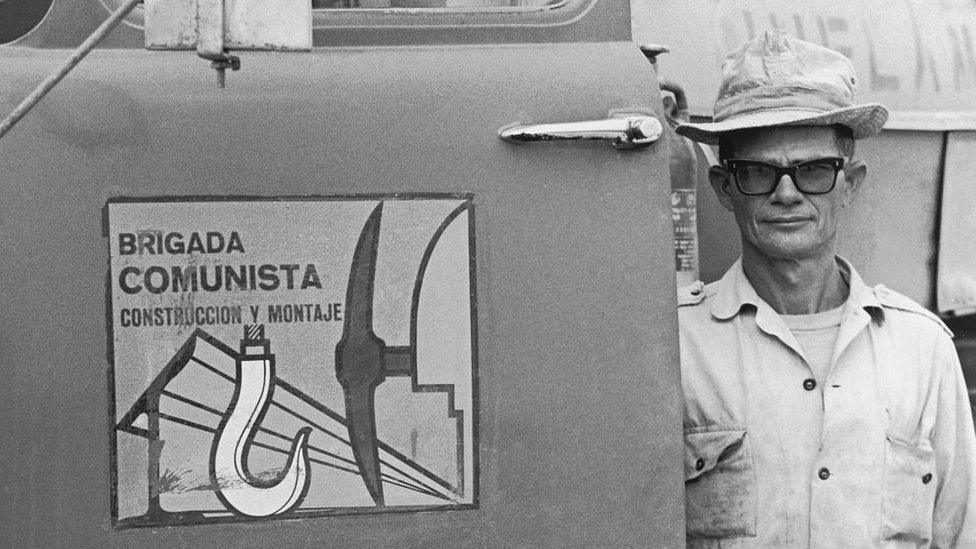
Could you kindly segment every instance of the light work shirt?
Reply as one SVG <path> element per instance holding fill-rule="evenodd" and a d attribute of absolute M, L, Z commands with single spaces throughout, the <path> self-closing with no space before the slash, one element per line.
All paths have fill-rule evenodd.
<path fill-rule="evenodd" d="M 799 344 L 780 316 L 756 294 L 738 260 L 721 280 L 703 287 L 698 283 L 679 292 L 679 318 L 684 415 L 687 546 L 691 547 L 976 547 L 976 437 L 966 387 L 949 331 L 936 316 L 909 299 L 882 286 L 867 287 L 849 264 L 837 258 L 850 290 L 826 377 L 817 381 Z"/>
<path fill-rule="evenodd" d="M 780 315 L 797 341 L 805 356 L 806 362 L 811 368 L 814 380 L 820 382 L 825 380 L 831 364 L 832 355 L 846 304 L 827 311 L 817 313 L 797 315 Z"/>

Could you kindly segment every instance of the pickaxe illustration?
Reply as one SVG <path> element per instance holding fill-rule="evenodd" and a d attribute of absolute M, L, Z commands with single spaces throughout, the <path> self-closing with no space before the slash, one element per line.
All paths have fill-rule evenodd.
<path fill-rule="evenodd" d="M 411 347 L 388 346 L 374 333 L 372 319 L 376 260 L 383 203 L 381 202 L 373 211 L 364 225 L 355 249 L 348 283 L 342 336 L 336 347 L 336 376 L 344 391 L 349 439 L 357 465 L 369 493 L 377 506 L 384 506 L 384 499 L 377 443 L 374 402 L 375 389 L 389 376 L 411 376 L 415 369 Z"/>

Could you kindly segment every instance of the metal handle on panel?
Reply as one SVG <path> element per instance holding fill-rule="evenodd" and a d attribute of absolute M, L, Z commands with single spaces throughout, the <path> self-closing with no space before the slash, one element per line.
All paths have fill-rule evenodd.
<path fill-rule="evenodd" d="M 616 149 L 637 149 L 646 147 L 658 140 L 662 134 L 663 130 L 661 123 L 654 117 L 641 114 L 613 114 L 609 119 L 573 122 L 525 125 L 518 125 L 500 129 L 499 136 L 504 140 L 514 142 L 548 141 L 553 140 L 609 140 Z"/>

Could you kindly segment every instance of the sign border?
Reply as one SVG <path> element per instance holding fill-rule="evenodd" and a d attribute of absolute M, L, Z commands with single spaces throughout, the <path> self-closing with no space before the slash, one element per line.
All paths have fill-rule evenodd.
<path fill-rule="evenodd" d="M 108 197 L 102 209 L 102 238 L 106 239 L 107 261 L 105 280 L 105 308 L 107 377 L 110 474 L 109 478 L 111 525 L 117 531 L 135 528 L 153 528 L 242 523 L 290 521 L 327 517 L 361 515 L 378 515 L 480 509 L 480 427 L 481 413 L 478 353 L 477 252 L 475 235 L 476 213 L 474 193 L 399 193 L 348 193 L 329 195 L 163 195 Z M 362 507 L 336 508 L 274 518 L 241 516 L 236 515 L 195 519 L 186 519 L 171 523 L 133 518 L 119 519 L 118 480 L 118 438 L 115 381 L 114 326 L 112 291 L 112 253 L 109 226 L 109 206 L 113 204 L 256 202 L 326 202 L 371 201 L 452 200 L 466 201 L 458 208 L 464 207 L 469 212 L 468 243 L 469 251 L 468 256 L 470 292 L 472 383 L 472 402 L 475 412 L 472 419 L 472 435 L 474 439 L 472 502 L 468 503 L 431 506 Z M 415 309 L 411 307 L 411 325 L 415 324 Z M 457 217 L 455 212 L 449 215 L 447 222 Z M 443 223 L 437 230 L 438 235 L 444 228 Z M 426 253 L 421 266 L 426 264 Z"/>

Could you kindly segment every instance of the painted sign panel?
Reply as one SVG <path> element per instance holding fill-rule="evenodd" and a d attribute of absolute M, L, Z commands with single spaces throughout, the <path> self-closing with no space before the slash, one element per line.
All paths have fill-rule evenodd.
<path fill-rule="evenodd" d="M 110 249 L 109 306 L 113 371 L 114 517 L 119 527 L 290 518 L 332 514 L 470 508 L 478 503 L 473 203 L 470 195 L 400 196 L 252 199 L 112 199 L 107 206 L 107 232 Z"/>

